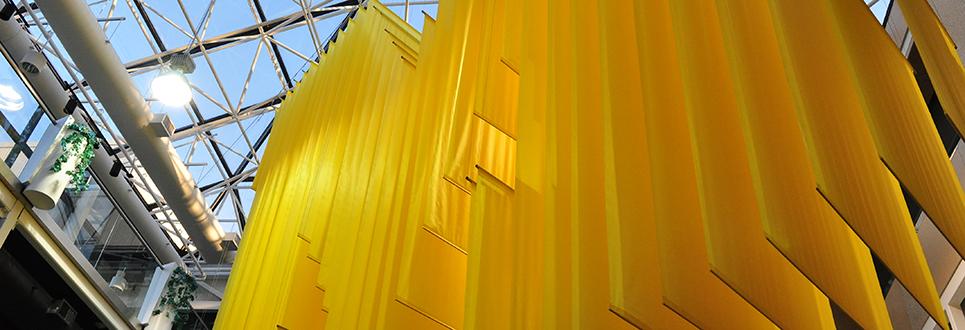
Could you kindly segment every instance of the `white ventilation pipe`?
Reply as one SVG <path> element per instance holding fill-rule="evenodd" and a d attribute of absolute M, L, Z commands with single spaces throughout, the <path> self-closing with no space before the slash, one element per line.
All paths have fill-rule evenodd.
<path fill-rule="evenodd" d="M 206 203 L 192 176 L 167 138 L 158 137 L 148 125 L 153 116 L 144 98 L 140 93 L 85 2 L 81 0 L 36 0 L 50 26 L 56 33 L 78 68 L 149 175 L 167 204 L 177 217 L 194 244 L 208 263 L 217 263 L 222 261 L 224 232 Z"/>
<path fill-rule="evenodd" d="M 39 101 L 57 120 L 69 115 L 64 112 L 69 100 L 69 96 L 45 59 L 36 49 L 27 31 L 16 20 L 0 21 L 0 49 L 14 65 L 20 66 L 25 59 L 34 67 L 36 72 L 22 72 L 28 85 L 39 98 Z M 108 192 L 118 208 L 132 224 L 143 239 L 145 243 L 163 264 L 173 262 L 181 263 L 180 257 L 153 217 L 149 214 L 124 178 L 111 176 L 112 158 L 103 148 L 95 149 L 95 155 L 89 168 L 93 171 L 98 178 L 102 189 Z M 77 112 L 73 116 L 76 121 L 81 119 Z M 22 176 L 20 180 L 25 181 L 28 177 Z"/>

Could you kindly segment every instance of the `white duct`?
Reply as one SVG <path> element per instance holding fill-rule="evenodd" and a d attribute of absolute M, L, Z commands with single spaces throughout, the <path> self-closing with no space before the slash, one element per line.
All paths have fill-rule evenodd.
<path fill-rule="evenodd" d="M 145 100 L 134 84 L 115 51 L 107 41 L 106 37 L 86 3 L 81 0 L 36 0 L 50 27 L 57 33 L 61 42 L 105 108 L 165 200 L 191 238 L 193 243 L 208 263 L 219 263 L 224 255 L 221 243 L 225 233 L 205 202 L 191 175 L 170 143 L 169 139 L 157 137 L 148 125 L 153 116 Z"/>
<path fill-rule="evenodd" d="M 112 157 L 105 152 L 103 148 L 98 148 L 89 169 L 99 178 L 102 189 L 108 191 L 119 209 L 129 220 L 144 239 L 145 243 L 162 263 L 181 262 L 181 259 L 159 226 L 143 206 L 140 200 L 134 195 L 131 186 L 122 178 L 109 175 L 112 164 Z M 69 100 L 68 94 L 55 76 L 46 61 L 37 51 L 26 30 L 16 20 L 0 21 L 0 49 L 16 66 L 25 59 L 32 62 L 37 71 L 36 73 L 23 73 L 28 85 L 39 98 L 40 103 L 49 110 L 58 119 L 68 115 L 63 111 Z M 75 113 L 74 119 L 82 119 Z"/>

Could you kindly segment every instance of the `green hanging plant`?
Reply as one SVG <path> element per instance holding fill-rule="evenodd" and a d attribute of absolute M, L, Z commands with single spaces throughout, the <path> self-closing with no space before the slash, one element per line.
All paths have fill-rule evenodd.
<path fill-rule="evenodd" d="M 87 125 L 73 123 L 67 126 L 69 133 L 61 141 L 61 145 L 63 152 L 56 160 L 50 170 L 54 172 L 60 172 L 63 168 L 63 164 L 67 162 L 71 157 L 77 157 L 77 164 L 73 169 L 66 172 L 70 177 L 75 192 L 80 192 L 88 189 L 88 183 L 85 172 L 94 157 L 94 150 L 98 142 L 95 134 Z"/>
<path fill-rule="evenodd" d="M 164 293 L 161 298 L 157 307 L 153 312 L 153 316 L 159 314 L 164 310 L 165 306 L 169 306 L 170 308 L 165 315 L 172 318 L 174 327 L 180 329 L 187 320 L 190 307 L 190 302 L 194 300 L 194 293 L 197 287 L 196 280 L 184 271 L 181 267 L 177 267 L 168 281 Z M 174 315 L 169 315 L 172 311 Z"/>

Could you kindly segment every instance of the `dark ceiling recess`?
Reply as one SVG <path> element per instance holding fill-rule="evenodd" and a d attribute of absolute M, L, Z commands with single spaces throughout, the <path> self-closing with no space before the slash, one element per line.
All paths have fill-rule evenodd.
<path fill-rule="evenodd" d="M 60 276 L 55 270 L 18 230 L 13 230 L 0 250 L 0 312 L 0 328 L 5 330 L 36 329 L 54 330 L 63 329 L 107 329 L 101 321 Z"/>

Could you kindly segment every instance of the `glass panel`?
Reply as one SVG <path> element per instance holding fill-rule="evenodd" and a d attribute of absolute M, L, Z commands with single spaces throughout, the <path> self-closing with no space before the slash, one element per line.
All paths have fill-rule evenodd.
<path fill-rule="evenodd" d="M 103 279 L 110 284 L 109 290 L 115 294 L 125 305 L 127 316 L 135 316 L 141 305 L 155 270 L 158 265 L 152 253 L 145 245 L 139 236 L 115 207 L 105 192 L 101 189 L 96 180 L 92 180 L 89 189 L 83 192 L 65 191 L 56 207 L 47 213 L 63 231 L 65 237 L 69 237 L 67 244 L 73 244 L 92 265 Z"/>
<path fill-rule="evenodd" d="M 29 91 L 24 83 L 8 63 L 0 63 L 0 127 L 4 131 L 0 136 L 0 155 L 15 174 L 19 174 L 43 133 L 50 124 L 50 120 L 45 115 L 38 102 Z"/>

